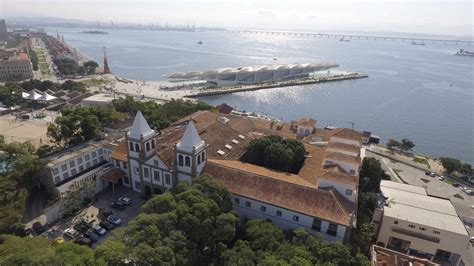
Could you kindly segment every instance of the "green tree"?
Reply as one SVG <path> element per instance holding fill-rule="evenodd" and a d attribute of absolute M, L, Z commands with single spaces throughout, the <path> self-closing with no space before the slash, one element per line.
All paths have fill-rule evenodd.
<path fill-rule="evenodd" d="M 462 164 L 460 160 L 454 158 L 446 157 L 443 157 L 439 158 L 443 166 L 447 173 L 452 173 L 461 169 Z"/>
<path fill-rule="evenodd" d="M 380 183 L 382 179 L 388 180 L 389 176 L 385 173 L 381 167 L 380 161 L 374 158 L 370 157 L 363 158 L 363 160 L 360 172 L 359 171 L 360 181 L 360 190 L 364 192 L 379 192 L 380 188 Z"/>
<path fill-rule="evenodd" d="M 398 141 L 393 139 L 389 139 L 386 145 L 388 149 L 392 150 L 399 149 L 401 147 L 401 143 Z"/>
<path fill-rule="evenodd" d="M 471 176 L 473 172 L 472 166 L 470 164 L 466 163 L 464 163 L 460 168 L 460 173 L 464 174 L 468 176 Z"/>
<path fill-rule="evenodd" d="M 96 265 L 94 256 L 94 252 L 88 247 L 72 243 L 73 242 L 65 242 L 61 244 L 54 247 L 55 254 L 54 259 L 56 265 Z"/>
<path fill-rule="evenodd" d="M 108 239 L 96 248 L 95 253 L 95 258 L 104 261 L 108 265 L 124 265 L 127 258 L 127 246 L 123 242 L 116 240 Z"/>
<path fill-rule="evenodd" d="M 415 146 L 414 142 L 408 139 L 402 139 L 401 142 L 400 148 L 402 152 L 407 152 L 412 150 Z"/>
<path fill-rule="evenodd" d="M 159 195 L 155 196 L 146 202 L 141 208 L 141 212 L 149 214 L 155 213 L 159 214 L 163 213 L 170 212 L 176 209 L 176 202 L 173 196 L 170 192 L 166 192 L 166 193 Z"/>
<path fill-rule="evenodd" d="M 224 251 L 221 256 L 221 260 L 223 265 L 230 266 L 236 265 L 249 266 L 256 265 L 256 255 L 250 246 L 248 241 L 237 240 L 233 247 Z"/>
<path fill-rule="evenodd" d="M 70 91 L 75 91 L 83 93 L 87 91 L 86 88 L 86 87 L 83 83 L 79 82 L 76 82 L 72 80 L 67 80 L 60 86 L 61 90 Z"/>
<path fill-rule="evenodd" d="M 297 173 L 303 164 L 305 159 L 305 151 L 304 146 L 300 141 L 289 139 L 285 139 L 279 136 L 274 135 L 270 135 L 258 139 L 252 140 L 245 149 L 245 153 L 243 157 L 243 161 L 273 169 L 288 172 Z"/>

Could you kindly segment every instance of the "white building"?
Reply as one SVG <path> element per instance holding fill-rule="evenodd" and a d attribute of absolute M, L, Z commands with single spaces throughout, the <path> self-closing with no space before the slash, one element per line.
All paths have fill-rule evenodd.
<path fill-rule="evenodd" d="M 246 163 L 239 161 L 251 140 L 265 134 L 277 134 L 285 131 L 288 137 L 297 137 L 297 129 L 284 123 L 276 127 L 270 121 L 232 115 L 224 116 L 203 110 L 177 122 L 159 134 L 149 126 L 142 114 L 138 112 L 128 132 L 113 141 L 90 142 L 86 145 L 69 149 L 50 158 L 51 179 L 61 193 L 81 186 L 86 181 L 92 179 L 96 181 L 96 193 L 110 185 L 121 184 L 149 197 L 153 194 L 160 194 L 182 182 L 192 183 L 193 178 L 202 174 L 210 174 L 225 184 L 233 195 L 234 208 L 242 218 L 269 219 L 281 228 L 288 229 L 302 227 L 314 234 L 318 233 L 327 240 L 342 241 L 348 237 L 352 228 L 356 226 L 356 211 L 358 191 L 358 177 L 345 170 L 334 161 L 331 165 L 326 165 L 322 162 L 327 155 L 326 148 L 305 144 L 308 154 L 304 164 L 298 174 L 285 173 Z M 312 128 L 310 135 L 317 130 Z"/>
<path fill-rule="evenodd" d="M 424 188 L 388 181 L 382 181 L 380 186 L 384 199 L 376 210 L 373 219 L 378 233 L 377 244 L 406 254 L 427 258 L 435 262 L 446 265 L 473 265 L 471 246 L 468 233 L 452 204 L 449 200 L 428 196 Z"/>
<path fill-rule="evenodd" d="M 81 103 L 81 107 L 101 107 L 106 106 L 112 104 L 113 99 L 114 101 L 114 96 L 113 96 L 109 94 L 102 93 L 98 93 L 100 94 L 95 94 L 82 100 Z"/>
<path fill-rule="evenodd" d="M 304 77 L 308 77 L 313 72 L 331 69 L 339 66 L 336 64 L 287 64 L 283 65 L 267 65 L 232 68 L 226 68 L 204 71 L 178 72 L 165 75 L 165 77 L 173 79 L 204 79 L 213 84 L 220 86 L 242 84 L 249 84 L 273 82 L 287 80 Z"/>

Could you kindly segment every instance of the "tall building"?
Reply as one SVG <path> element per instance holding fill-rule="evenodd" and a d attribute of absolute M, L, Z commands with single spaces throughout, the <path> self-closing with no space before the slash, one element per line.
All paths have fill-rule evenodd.
<path fill-rule="evenodd" d="M 4 42 L 8 40 L 8 34 L 5 21 L 6 20 L 0 19 L 0 42 Z"/>
<path fill-rule="evenodd" d="M 13 56 L 0 58 L 0 80 L 6 81 L 9 80 L 15 80 L 28 79 L 33 77 L 33 67 L 31 62 L 26 53 L 22 52 L 16 52 Z"/>

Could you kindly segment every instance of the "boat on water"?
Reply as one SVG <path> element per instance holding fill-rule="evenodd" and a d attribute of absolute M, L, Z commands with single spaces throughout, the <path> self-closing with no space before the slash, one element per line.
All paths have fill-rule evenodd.
<path fill-rule="evenodd" d="M 198 41 L 197 44 L 202 45 L 204 43 L 202 41 Z"/>
<path fill-rule="evenodd" d="M 459 51 L 455 53 L 455 55 L 464 56 L 470 56 L 474 57 L 474 52 L 469 51 L 462 49 L 459 50 Z"/>
<path fill-rule="evenodd" d="M 95 30 L 89 30 L 87 31 L 83 31 L 83 33 L 92 34 L 109 34 L 108 32 Z"/>
<path fill-rule="evenodd" d="M 412 45 L 416 45 L 425 46 L 425 43 L 423 42 L 419 43 L 414 41 L 410 44 Z"/>
<path fill-rule="evenodd" d="M 350 42 L 350 39 L 346 39 L 342 38 L 338 41 L 346 42 Z"/>

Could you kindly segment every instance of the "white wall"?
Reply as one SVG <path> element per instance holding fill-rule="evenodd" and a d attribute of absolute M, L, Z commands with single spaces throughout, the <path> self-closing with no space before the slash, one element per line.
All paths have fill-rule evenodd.
<path fill-rule="evenodd" d="M 355 164 L 344 161 L 342 161 L 334 159 L 330 158 L 332 159 L 325 159 L 323 165 L 327 165 L 336 164 L 346 171 L 347 173 L 351 174 L 351 169 L 352 170 L 354 170 L 354 173 L 351 175 L 355 175 L 355 176 L 359 175 L 359 164 Z"/>
<path fill-rule="evenodd" d="M 325 187 L 331 187 L 331 186 L 343 196 L 350 201 L 354 203 L 356 202 L 357 197 L 357 193 L 355 185 L 348 184 L 344 183 L 340 183 L 333 180 L 330 180 L 322 178 L 318 178 L 318 188 Z M 352 191 L 351 195 L 346 194 L 346 190 L 348 190 L 348 189 Z"/>
<path fill-rule="evenodd" d="M 56 184 L 79 173 L 93 167 L 103 161 L 106 161 L 105 153 L 101 146 L 99 148 L 82 153 L 75 157 L 65 160 L 50 167 L 50 170 L 53 184 Z M 63 165 L 66 165 L 65 170 L 63 169 Z M 71 166 L 71 162 L 73 162 L 74 166 Z M 59 182 L 57 181 L 59 177 Z M 95 157 L 92 155 L 95 154 Z M 85 158 L 88 157 L 88 160 Z M 57 172 L 54 170 L 57 169 Z M 67 174 L 67 177 L 64 175 Z"/>
<path fill-rule="evenodd" d="M 250 219 L 260 219 L 264 220 L 269 219 L 277 226 L 284 229 L 293 229 L 303 227 L 309 232 L 313 234 L 319 233 L 324 239 L 332 241 L 338 241 L 342 242 L 345 234 L 346 229 L 343 225 L 338 225 L 336 236 L 325 234 L 329 226 L 329 222 L 320 219 L 321 221 L 321 231 L 317 232 L 311 229 L 314 219 L 313 217 L 303 214 L 295 212 L 251 199 L 236 195 L 233 195 L 233 202 L 234 210 L 239 214 L 240 218 L 246 217 Z M 282 216 L 278 217 L 276 213 L 278 209 L 282 212 Z M 266 212 L 262 212 L 260 208 L 262 205 L 266 207 Z M 293 216 L 295 215 L 299 217 L 299 221 L 293 221 Z M 245 205 L 247 201 L 251 204 L 249 208 Z M 239 199 L 239 204 L 235 203 L 235 198 Z"/>
<path fill-rule="evenodd" d="M 327 150 L 327 152 L 336 152 L 352 156 L 357 157 L 359 156 L 360 151 L 358 152 L 353 152 L 341 149 L 337 149 L 332 147 L 328 147 Z"/>
<path fill-rule="evenodd" d="M 359 141 L 352 140 L 348 139 L 341 138 L 333 136 L 332 136 L 330 140 L 332 142 L 336 142 L 343 143 L 347 144 L 354 145 L 361 147 L 361 145 Z"/>

